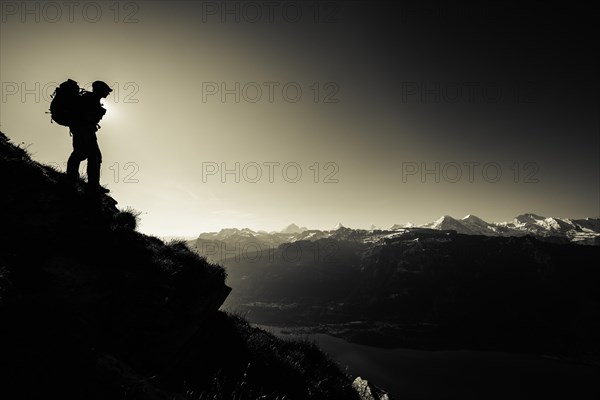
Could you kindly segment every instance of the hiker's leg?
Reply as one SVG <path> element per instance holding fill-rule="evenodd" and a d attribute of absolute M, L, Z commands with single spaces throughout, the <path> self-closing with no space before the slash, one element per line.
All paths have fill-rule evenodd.
<path fill-rule="evenodd" d="M 83 135 L 79 133 L 73 133 L 73 150 L 67 161 L 67 169 L 66 171 L 67 177 L 74 181 L 78 181 L 80 177 L 79 172 L 79 168 L 81 161 L 85 160 L 87 156 L 85 146 L 85 141 Z"/>
<path fill-rule="evenodd" d="M 100 185 L 100 175 L 101 155 L 100 150 L 98 144 L 96 140 L 90 140 L 90 147 L 88 157 L 87 167 L 88 183 L 90 187 L 96 187 Z"/>
<path fill-rule="evenodd" d="M 75 182 L 80 179 L 79 170 L 80 162 L 83 160 L 78 156 L 76 152 L 72 152 L 67 162 L 67 168 L 66 173 L 68 178 Z"/>

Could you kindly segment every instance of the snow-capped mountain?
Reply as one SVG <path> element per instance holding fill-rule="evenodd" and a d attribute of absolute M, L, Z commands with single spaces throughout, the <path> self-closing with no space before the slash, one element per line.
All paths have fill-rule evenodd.
<path fill-rule="evenodd" d="M 473 231 L 470 226 L 470 223 L 457 220 L 447 215 L 445 215 L 437 220 L 431 223 L 423 225 L 420 227 L 441 230 L 453 230 L 458 233 L 467 234 L 481 234 Z M 478 227 L 473 224 L 474 229 Z M 475 229 L 476 231 L 479 229 Z"/>
<path fill-rule="evenodd" d="M 478 235 L 495 236 L 498 234 L 494 230 L 491 224 L 473 215 L 468 215 L 459 220 L 447 215 L 446 215 L 433 222 L 419 226 L 419 227 L 440 230 L 453 230 L 460 234 Z"/>
<path fill-rule="evenodd" d="M 343 228 L 345 228 L 342 224 L 341 222 L 338 222 L 334 227 L 332 230 L 337 230 Z"/>
<path fill-rule="evenodd" d="M 432 223 L 426 224 L 420 227 L 441 230 L 454 230 L 458 233 L 491 236 L 519 236 L 530 235 L 543 238 L 560 238 L 583 244 L 600 244 L 600 219 L 589 219 L 582 220 L 564 219 L 552 217 L 543 217 L 529 212 L 518 216 L 509 222 L 489 223 L 473 215 L 468 215 L 459 221 L 449 216 L 445 216 Z"/>
<path fill-rule="evenodd" d="M 470 214 L 459 220 L 463 225 L 468 228 L 471 234 L 475 234 L 491 236 L 495 235 L 496 233 L 493 228 L 493 224 L 491 224 L 476 216 Z"/>
<path fill-rule="evenodd" d="M 350 238 L 366 243 L 372 243 L 394 237 L 407 231 L 416 231 L 425 229 L 447 231 L 455 231 L 460 234 L 509 237 L 531 235 L 544 240 L 571 242 L 592 245 L 600 245 L 600 218 L 574 219 L 564 219 L 553 217 L 545 217 L 530 213 L 517 216 L 509 222 L 488 222 L 474 215 L 468 215 L 460 219 L 445 215 L 433 222 L 421 225 L 408 224 L 395 224 L 386 229 L 353 229 L 345 227 L 340 223 L 330 230 L 313 230 L 291 224 L 279 232 L 254 231 L 250 229 L 225 228 L 218 232 L 203 233 L 199 235 L 198 240 L 233 242 L 245 244 L 251 242 L 269 246 L 276 246 L 283 243 L 291 243 L 302 240 L 313 241 L 326 238 L 332 238 L 340 240 L 346 240 Z"/>
<path fill-rule="evenodd" d="M 407 228 L 411 228 L 417 226 L 411 222 L 408 222 L 404 224 L 395 224 L 389 227 L 388 230 L 397 230 Z"/>

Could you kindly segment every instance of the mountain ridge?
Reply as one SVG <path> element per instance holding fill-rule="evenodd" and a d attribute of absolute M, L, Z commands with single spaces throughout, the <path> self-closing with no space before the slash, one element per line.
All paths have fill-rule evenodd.
<path fill-rule="evenodd" d="M 227 301 L 227 306 L 242 308 L 255 323 L 294 325 L 302 327 L 317 326 L 310 331 L 337 335 L 355 343 L 379 346 L 445 350 L 456 349 L 477 349 L 545 354 L 570 354 L 578 358 L 594 353 L 597 358 L 597 318 L 600 314 L 597 287 L 600 282 L 600 273 L 593 260 L 598 258 L 599 246 L 587 246 L 555 240 L 540 240 L 533 235 L 505 236 L 470 235 L 429 228 L 417 228 L 375 232 L 345 228 L 331 232 L 315 241 L 302 239 L 273 246 L 257 240 L 237 244 L 234 238 L 217 241 L 198 239 L 191 247 L 228 267 L 231 285 L 237 290 Z"/>
<path fill-rule="evenodd" d="M 517 237 L 529 235 L 545 240 L 556 240 L 586 245 L 600 245 L 600 218 L 573 219 L 569 218 L 545 217 L 532 213 L 524 213 L 507 222 L 488 222 L 472 214 L 467 215 L 460 219 L 445 215 L 430 223 L 415 225 L 411 223 L 403 224 L 395 224 L 386 229 L 373 228 L 365 229 L 346 227 L 340 223 L 330 230 L 326 230 L 299 228 L 296 224 L 289 225 L 298 228 L 290 230 L 286 228 L 278 232 L 274 231 L 267 234 L 246 228 L 242 229 L 232 228 L 223 229 L 218 232 L 205 232 L 199 235 L 197 239 L 188 242 L 192 242 L 198 239 L 213 240 L 229 240 L 243 232 L 247 239 L 255 239 L 268 243 L 274 243 L 293 242 L 301 240 L 315 240 L 338 235 L 337 231 L 343 232 L 348 230 L 362 233 L 370 232 L 373 237 L 392 232 L 414 229 L 430 229 L 442 231 L 455 231 L 460 234 L 507 237 Z"/>

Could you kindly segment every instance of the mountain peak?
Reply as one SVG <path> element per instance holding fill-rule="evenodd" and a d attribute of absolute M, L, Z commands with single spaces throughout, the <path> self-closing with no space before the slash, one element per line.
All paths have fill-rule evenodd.
<path fill-rule="evenodd" d="M 468 214 L 468 215 L 461 219 L 461 221 L 462 221 L 474 224 L 487 226 L 489 223 L 478 217 L 474 215 L 470 214 Z"/>
<path fill-rule="evenodd" d="M 408 222 L 404 224 L 394 224 L 387 229 L 391 231 L 408 228 L 411 228 L 416 226 L 418 226 L 411 222 Z"/>
<path fill-rule="evenodd" d="M 458 223 L 458 221 L 452 217 L 448 215 L 443 215 L 435 221 L 429 225 L 433 226 L 431 227 L 441 227 L 443 224 Z"/>
<path fill-rule="evenodd" d="M 292 223 L 280 231 L 280 233 L 288 234 L 292 234 L 301 233 L 307 230 L 307 228 L 305 227 L 300 227 L 294 223 Z"/>
<path fill-rule="evenodd" d="M 514 220 L 523 223 L 540 221 L 545 219 L 545 217 L 532 213 L 524 213 L 514 218 Z"/>
<path fill-rule="evenodd" d="M 218 233 L 221 235 L 229 235 L 235 233 L 239 233 L 240 231 L 240 229 L 233 227 L 235 228 L 222 228 Z"/>
<path fill-rule="evenodd" d="M 336 230 L 341 229 L 346 227 L 340 222 L 338 222 L 332 230 Z"/>

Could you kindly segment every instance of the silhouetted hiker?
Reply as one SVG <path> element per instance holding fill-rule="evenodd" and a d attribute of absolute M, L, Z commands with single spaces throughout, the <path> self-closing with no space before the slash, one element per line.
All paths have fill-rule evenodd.
<path fill-rule="evenodd" d="M 70 156 L 67 163 L 67 176 L 75 183 L 79 178 L 79 168 L 81 161 L 87 159 L 88 191 L 93 194 L 110 192 L 109 190 L 101 186 L 99 182 L 100 178 L 100 167 L 102 160 L 102 156 L 97 141 L 96 133 L 99 127 L 98 123 L 102 118 L 106 111 L 102 106 L 100 100 L 107 97 L 112 90 L 104 81 L 95 81 L 92 85 L 93 91 L 84 93 L 81 97 L 78 109 L 78 115 L 73 123 L 69 125 L 70 131 L 73 137 L 73 151 Z"/>

